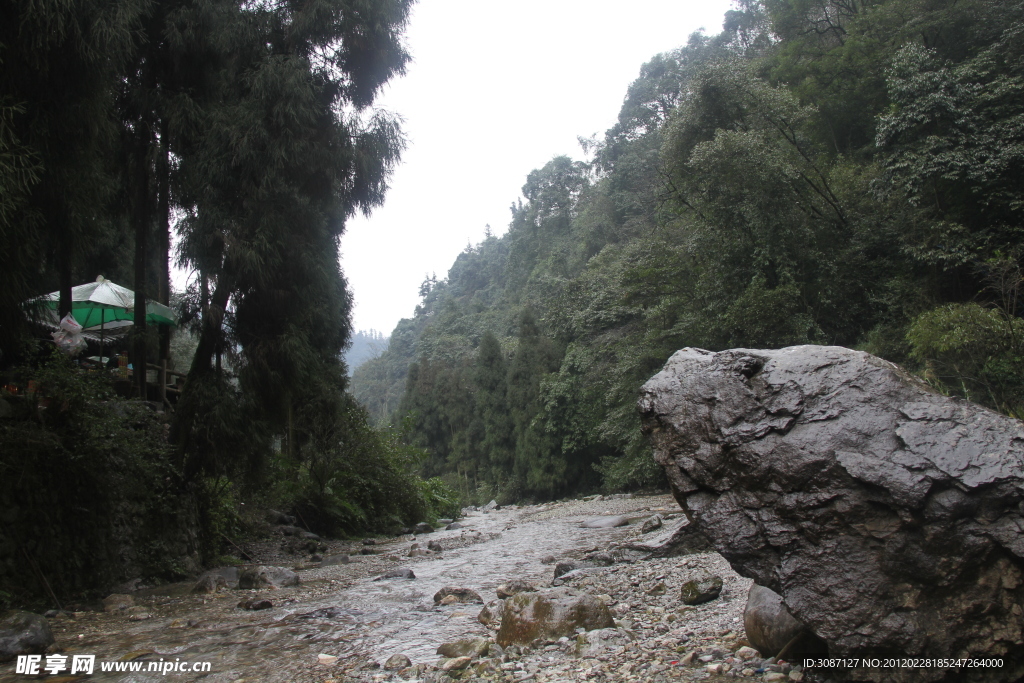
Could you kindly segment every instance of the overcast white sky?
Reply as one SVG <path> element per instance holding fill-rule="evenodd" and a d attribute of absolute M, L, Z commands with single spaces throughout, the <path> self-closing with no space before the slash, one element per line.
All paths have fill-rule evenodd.
<path fill-rule="evenodd" d="M 703 27 L 709 35 L 718 33 L 731 0 L 515 0 L 418 0 L 407 33 L 407 45 L 413 57 L 406 76 L 392 81 L 377 104 L 404 117 L 409 146 L 392 180 L 386 203 L 367 219 L 360 216 L 350 221 L 342 241 L 342 264 L 355 297 L 354 328 L 390 333 L 401 317 L 412 317 L 422 279 L 433 272 L 441 279 L 466 244 L 481 242 L 487 223 L 498 236 L 506 231 L 511 218 L 509 206 L 517 200 L 528 173 L 559 154 L 583 158 L 576 137 L 602 133 L 614 124 L 628 85 L 638 76 L 641 65 L 656 54 L 683 45 L 690 33 Z"/>

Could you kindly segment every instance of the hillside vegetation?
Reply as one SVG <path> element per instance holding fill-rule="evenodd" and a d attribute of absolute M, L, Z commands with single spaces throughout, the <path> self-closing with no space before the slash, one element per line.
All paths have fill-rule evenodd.
<path fill-rule="evenodd" d="M 425 280 L 414 316 L 398 323 L 386 352 L 356 370 L 351 391 L 379 421 L 405 421 L 410 442 L 429 451 L 425 474 L 442 476 L 470 499 L 548 498 L 579 490 L 649 486 L 660 482 L 633 405 L 640 386 L 678 348 L 774 347 L 810 343 L 858 347 L 915 369 L 936 386 L 1017 417 L 1024 413 L 1020 272 L 1024 141 L 1024 3 L 978 0 L 741 0 L 717 36 L 692 35 L 684 47 L 652 58 L 629 88 L 617 122 L 600 138 L 584 141 L 588 162 L 558 156 L 529 174 L 505 235 L 491 236 L 458 256 L 444 280 Z"/>

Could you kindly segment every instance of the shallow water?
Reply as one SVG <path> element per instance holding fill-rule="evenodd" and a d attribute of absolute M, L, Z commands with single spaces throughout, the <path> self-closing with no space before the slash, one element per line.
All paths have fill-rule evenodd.
<path fill-rule="evenodd" d="M 554 568 L 541 562 L 546 555 L 562 559 L 568 555 L 606 547 L 608 543 L 636 532 L 634 525 L 612 529 L 581 529 L 580 520 L 606 512 L 620 514 L 652 507 L 672 504 L 665 497 L 495 511 L 488 514 L 477 512 L 462 521 L 466 528 L 421 536 L 418 541 L 453 539 L 475 530 L 489 540 L 419 558 L 405 558 L 388 566 L 414 569 L 416 579 L 352 578 L 352 573 L 369 569 L 343 565 L 302 572 L 303 585 L 257 594 L 273 601 L 273 609 L 255 612 L 241 610 L 235 605 L 255 592 L 234 590 L 207 596 L 192 596 L 189 583 L 152 590 L 152 618 L 132 622 L 122 615 L 81 612 L 76 619 L 51 620 L 62 654 L 96 654 L 97 666 L 93 676 L 70 678 L 46 676 L 42 680 L 130 681 L 134 682 L 177 681 L 239 682 L 244 681 L 321 681 L 369 659 L 382 663 L 393 654 L 403 653 L 415 663 L 437 661 L 436 648 L 443 642 L 490 633 L 477 620 L 480 604 L 434 606 L 433 595 L 445 586 L 472 588 L 486 601 L 494 599 L 496 585 L 515 577 L 541 585 L 549 583 Z M 163 662 L 210 662 L 209 673 L 174 672 L 101 673 L 99 661 L 131 660 L 164 667 Z M 375 546 L 382 554 L 407 555 L 411 541 L 407 538 Z M 26 681 L 30 677 L 13 675 L 13 663 L 3 666 L 0 681 Z M 318 653 L 339 656 L 337 667 L 318 667 Z"/>

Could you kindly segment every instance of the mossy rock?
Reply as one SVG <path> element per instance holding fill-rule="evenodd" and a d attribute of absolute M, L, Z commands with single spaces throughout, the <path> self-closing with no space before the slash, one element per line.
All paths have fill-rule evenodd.
<path fill-rule="evenodd" d="M 681 591 L 681 598 L 684 604 L 689 605 L 696 605 L 708 602 L 715 599 L 719 596 L 723 586 L 723 580 L 717 576 L 708 576 L 691 580 L 683 584 Z"/>

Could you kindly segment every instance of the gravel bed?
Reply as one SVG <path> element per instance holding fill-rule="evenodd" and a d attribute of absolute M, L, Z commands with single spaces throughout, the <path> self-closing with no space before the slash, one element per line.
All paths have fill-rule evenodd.
<path fill-rule="evenodd" d="M 556 683 L 638 681 L 813 681 L 812 677 L 786 663 L 763 660 L 747 646 L 742 619 L 750 581 L 735 574 L 721 555 L 711 552 L 645 560 L 635 548 L 666 532 L 682 513 L 670 495 L 601 497 L 487 511 L 466 511 L 465 528 L 422 535 L 326 542 L 322 556 L 348 554 L 349 563 L 322 566 L 307 553 L 287 553 L 288 540 L 277 530 L 260 542 L 243 545 L 246 552 L 262 564 L 300 569 L 301 585 L 262 591 L 227 590 L 211 594 L 192 594 L 191 584 L 136 591 L 134 608 L 125 613 L 77 612 L 51 621 L 58 641 L 70 651 L 83 650 L 113 659 L 148 652 L 155 657 L 186 648 L 194 660 L 203 652 L 219 664 L 211 675 L 176 680 L 215 683 L 370 683 L 481 681 Z M 498 583 L 514 579 L 528 580 L 540 591 L 596 596 L 611 609 L 616 627 L 580 636 L 504 648 L 490 647 L 485 654 L 461 663 L 431 654 L 437 645 L 464 637 L 494 637 L 497 624 L 486 627 L 477 620 L 481 604 L 433 604 L 432 596 L 450 569 L 487 602 L 495 600 Z M 404 653 L 387 645 L 405 625 L 439 624 L 420 641 L 418 658 L 400 668 L 386 669 L 388 656 Z M 681 589 L 684 582 L 711 574 L 723 579 L 719 597 L 694 607 L 682 603 Z M 364 610 L 352 623 L 304 621 L 295 616 L 334 605 Z M 555 579 L 556 562 L 570 561 L 584 566 L 595 553 L 616 561 L 608 566 L 588 566 Z M 412 568 L 418 576 L 413 582 L 388 585 L 370 580 L 396 568 Z M 593 517 L 622 515 L 631 521 L 624 527 L 581 529 L 581 523 Z M 242 599 L 270 599 L 273 609 L 249 612 L 236 606 Z M 643 521 L 656 514 L 667 520 L 660 531 L 643 534 Z M 247 639 L 275 644 L 258 649 L 259 657 L 244 649 Z M 368 587 L 380 587 L 382 604 L 367 602 Z M 416 555 L 414 544 L 422 551 L 431 541 L 440 550 Z"/>
<path fill-rule="evenodd" d="M 813 681 L 799 666 L 760 657 L 748 647 L 743 628 L 743 611 L 751 581 L 736 574 L 718 553 L 709 552 L 670 558 L 624 561 L 605 567 L 589 567 L 555 581 L 552 566 L 551 580 L 537 585 L 539 591 L 554 589 L 573 595 L 588 593 L 600 597 L 613 611 L 618 636 L 602 648 L 582 648 L 576 639 L 563 638 L 558 641 L 537 641 L 526 647 L 495 648 L 465 668 L 445 671 L 445 657 L 395 671 L 385 670 L 385 662 L 366 660 L 333 675 L 316 679 L 325 683 L 386 683 L 403 681 L 441 683 L 457 680 L 548 683 L 638 681 L 657 683 L 672 681 Z M 624 496 L 570 501 L 518 508 L 512 524 L 578 517 L 580 521 L 593 516 L 625 515 L 634 520 L 656 513 L 669 520 L 682 514 L 669 496 L 643 497 Z M 684 582 L 710 574 L 720 577 L 724 582 L 719 598 L 696 606 L 684 605 L 680 593 Z M 556 560 L 578 560 L 595 551 L 605 551 L 622 559 L 621 547 L 646 540 L 637 521 L 612 544 L 582 548 Z"/>

